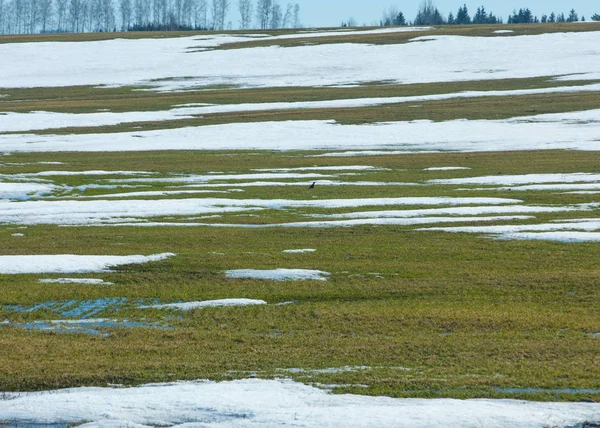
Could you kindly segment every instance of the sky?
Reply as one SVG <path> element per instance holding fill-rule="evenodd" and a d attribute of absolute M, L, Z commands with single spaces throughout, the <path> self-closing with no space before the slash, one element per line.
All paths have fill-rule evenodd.
<path fill-rule="evenodd" d="M 281 5 L 285 7 L 288 1 L 300 4 L 300 16 L 302 24 L 306 27 L 321 27 L 338 26 L 352 16 L 361 25 L 365 24 L 370 25 L 381 20 L 383 11 L 393 5 L 403 12 L 408 20 L 413 20 L 421 0 L 400 1 L 388 0 L 279 0 Z M 563 0 L 482 0 L 476 1 L 454 0 L 434 0 L 435 4 L 443 15 L 447 16 L 451 11 L 456 15 L 457 9 L 465 2 L 472 17 L 478 7 L 482 5 L 489 11 L 502 18 L 506 23 L 508 15 L 514 10 L 521 8 L 528 8 L 539 17 L 544 14 L 548 15 L 553 11 L 557 13 L 563 12 L 566 16 L 571 8 L 575 9 L 581 19 L 583 15 L 588 22 L 594 13 L 600 13 L 600 0 L 571 0 L 567 3 Z M 234 0 L 233 5 L 238 4 Z"/>

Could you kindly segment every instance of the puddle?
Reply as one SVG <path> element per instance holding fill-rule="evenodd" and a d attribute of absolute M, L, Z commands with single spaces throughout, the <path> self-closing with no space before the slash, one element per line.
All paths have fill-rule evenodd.
<path fill-rule="evenodd" d="M 59 317 L 65 319 L 45 320 L 39 320 L 22 323 L 14 323 L 8 320 L 0 322 L 0 326 L 21 328 L 23 329 L 62 333 L 82 333 L 91 335 L 108 336 L 107 329 L 118 328 L 148 328 L 173 329 L 165 322 L 150 322 L 143 319 L 139 320 L 95 318 L 92 317 L 106 310 L 118 311 L 129 302 L 127 298 L 104 298 L 83 301 L 73 300 L 58 302 L 45 302 L 30 306 L 6 305 L 4 309 L 25 313 L 31 313 L 39 311 L 51 311 Z M 4 427 L 0 422 L 0 428 Z M 167 319 L 174 319 L 173 316 Z M 138 300 L 138 304 L 143 302 Z"/>
<path fill-rule="evenodd" d="M 3 323 L 3 325 L 26 329 L 27 330 L 36 330 L 63 333 L 82 333 L 90 335 L 105 336 L 109 336 L 109 333 L 103 329 L 116 328 L 153 328 L 172 329 L 167 325 L 162 323 L 154 322 L 153 323 L 140 321 L 119 320 L 111 319 L 93 319 L 89 320 L 63 320 L 35 321 L 27 323 Z"/>
<path fill-rule="evenodd" d="M 57 313 L 60 317 L 71 318 L 86 319 L 110 308 L 117 311 L 127 302 L 127 298 L 104 298 L 82 301 L 74 300 L 59 302 L 46 302 L 27 307 L 15 305 L 9 305 L 5 306 L 6 309 L 24 313 L 30 313 L 42 310 L 48 310 Z"/>

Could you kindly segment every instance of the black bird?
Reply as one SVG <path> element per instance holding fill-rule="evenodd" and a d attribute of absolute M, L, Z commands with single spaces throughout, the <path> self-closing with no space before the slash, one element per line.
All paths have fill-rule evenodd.
<path fill-rule="evenodd" d="M 316 182 L 313 182 L 309 187 L 309 189 L 313 189 L 315 186 Z"/>

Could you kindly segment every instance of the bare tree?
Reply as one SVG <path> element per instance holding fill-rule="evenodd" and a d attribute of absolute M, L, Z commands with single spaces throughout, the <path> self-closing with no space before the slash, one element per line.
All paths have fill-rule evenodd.
<path fill-rule="evenodd" d="M 36 28 L 39 20 L 39 8 L 35 0 L 25 0 L 25 10 L 26 32 L 32 34 L 36 32 Z"/>
<path fill-rule="evenodd" d="M 263 29 L 269 28 L 271 21 L 271 17 L 273 5 L 273 0 L 258 0 L 257 7 L 257 19 L 259 27 Z"/>
<path fill-rule="evenodd" d="M 133 11 L 131 0 L 121 0 L 120 4 L 121 24 L 121 31 L 127 31 L 131 26 Z"/>
<path fill-rule="evenodd" d="M 182 23 L 183 11 L 183 5 L 184 1 L 182 0 L 173 0 L 171 3 L 171 10 L 170 14 L 172 15 L 172 19 L 179 25 L 183 24 Z"/>
<path fill-rule="evenodd" d="M 293 28 L 299 28 L 301 27 L 300 18 L 300 7 L 298 3 L 297 2 L 294 6 L 293 24 Z"/>
<path fill-rule="evenodd" d="M 223 30 L 225 27 L 225 21 L 230 5 L 230 0 L 213 0 L 212 3 L 211 13 L 212 11 L 213 28 L 216 29 Z"/>
<path fill-rule="evenodd" d="M 57 30 L 61 32 L 65 30 L 66 26 L 67 6 L 67 0 L 56 0 L 56 4 L 57 22 L 56 21 L 57 26 Z"/>
<path fill-rule="evenodd" d="M 44 33 L 47 31 L 47 27 L 51 19 L 53 14 L 52 7 L 52 0 L 38 0 L 39 4 L 38 3 L 39 11 L 39 17 L 41 28 L 41 32 Z"/>
<path fill-rule="evenodd" d="M 271 18 L 270 27 L 275 29 L 276 28 L 280 28 L 282 23 L 282 10 L 280 5 L 277 0 L 273 0 L 273 2 L 271 14 Z"/>
<path fill-rule="evenodd" d="M 212 0 L 211 14 L 212 20 L 212 29 L 218 29 L 219 25 L 219 19 L 220 11 L 219 13 L 220 5 L 219 6 L 220 1 L 218 0 Z"/>
<path fill-rule="evenodd" d="M 14 28 L 16 33 L 23 33 L 24 23 L 24 0 L 14 0 L 13 3 L 12 12 L 14 16 Z"/>
<path fill-rule="evenodd" d="M 292 3 L 288 3 L 286 7 L 286 11 L 284 15 L 282 24 L 282 28 L 287 28 L 287 27 L 292 25 L 292 21 L 293 7 Z"/>
<path fill-rule="evenodd" d="M 0 34 L 5 34 L 5 29 L 6 15 L 7 9 L 5 5 L 4 0 L 0 0 Z"/>
<path fill-rule="evenodd" d="M 207 4 L 206 0 L 195 0 L 193 6 L 194 24 L 195 28 L 208 29 L 207 10 Z"/>
<path fill-rule="evenodd" d="M 247 29 L 251 28 L 252 4 L 252 0 L 238 0 L 238 6 L 240 14 L 241 19 L 240 20 L 240 29 Z"/>
<path fill-rule="evenodd" d="M 222 28 L 226 27 L 225 26 L 225 21 L 231 4 L 230 0 L 220 0 L 220 23 Z M 231 23 L 227 25 L 229 29 L 233 29 L 233 24 Z"/>
<path fill-rule="evenodd" d="M 152 2 L 151 7 L 152 17 L 151 22 L 155 24 L 155 25 L 159 25 L 160 23 L 160 18 L 161 12 L 160 14 L 161 6 L 161 1 L 163 0 L 151 0 Z"/>
<path fill-rule="evenodd" d="M 69 5 L 68 13 L 69 17 L 69 31 L 74 32 L 79 31 L 82 18 L 82 5 L 81 0 L 70 0 Z"/>
<path fill-rule="evenodd" d="M 114 5 L 112 0 L 102 0 L 101 4 L 102 6 L 102 11 L 103 23 L 104 31 L 112 31 L 116 30 L 116 25 L 115 12 Z"/>
<path fill-rule="evenodd" d="M 444 24 L 445 20 L 432 0 L 422 0 L 416 17 L 414 21 L 414 25 L 439 25 Z"/>

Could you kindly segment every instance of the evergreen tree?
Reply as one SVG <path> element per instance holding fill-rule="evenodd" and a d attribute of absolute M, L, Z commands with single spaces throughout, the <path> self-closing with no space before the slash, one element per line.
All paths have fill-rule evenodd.
<path fill-rule="evenodd" d="M 527 24 L 534 23 L 537 18 L 533 16 L 532 12 L 527 8 L 523 9 L 520 9 L 519 12 L 513 11 L 513 15 L 509 16 L 508 23 L 511 24 Z"/>
<path fill-rule="evenodd" d="M 571 10 L 567 19 L 567 22 L 577 22 L 579 19 L 577 14 L 575 10 L 576 9 L 571 9 Z"/>
<path fill-rule="evenodd" d="M 447 24 L 450 25 L 455 25 L 456 23 L 454 16 L 452 13 L 453 12 L 450 12 L 447 19 Z"/>
<path fill-rule="evenodd" d="M 445 21 L 443 17 L 439 11 L 434 5 L 432 0 L 424 0 L 421 4 L 417 15 L 414 21 L 414 25 L 441 25 L 445 23 Z"/>
<path fill-rule="evenodd" d="M 557 15 L 556 20 L 557 23 L 562 23 L 566 22 L 566 19 L 563 13 L 559 13 L 561 14 Z"/>
<path fill-rule="evenodd" d="M 407 21 L 406 21 L 405 17 L 401 11 L 396 16 L 394 20 L 394 25 L 397 26 L 403 26 L 407 25 Z"/>
<path fill-rule="evenodd" d="M 555 23 L 556 21 L 556 16 L 554 12 L 552 12 L 548 18 L 548 23 Z"/>
<path fill-rule="evenodd" d="M 473 18 L 472 23 L 475 24 L 483 24 L 487 23 L 487 12 L 486 12 L 484 7 L 482 6 L 477 9 L 475 16 Z"/>
<path fill-rule="evenodd" d="M 598 13 L 594 13 L 596 14 L 592 15 L 591 19 L 594 21 L 600 21 L 600 15 Z"/>
<path fill-rule="evenodd" d="M 459 7 L 456 17 L 455 22 L 457 25 L 461 25 L 470 24 L 471 22 L 471 18 L 470 18 L 466 4 L 464 4 L 463 7 Z"/>

